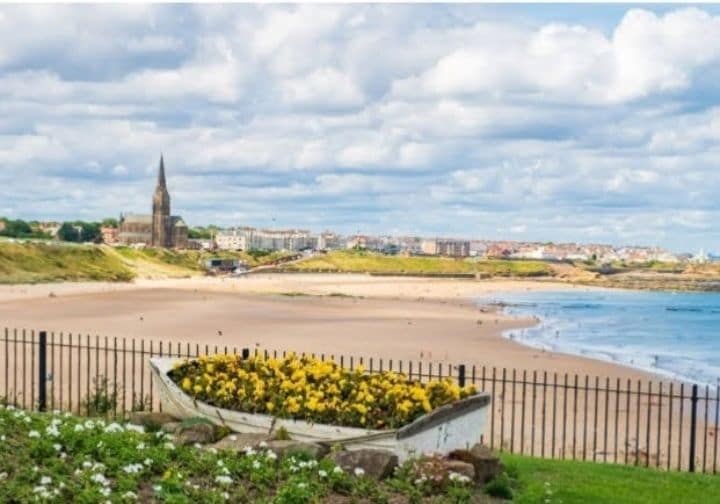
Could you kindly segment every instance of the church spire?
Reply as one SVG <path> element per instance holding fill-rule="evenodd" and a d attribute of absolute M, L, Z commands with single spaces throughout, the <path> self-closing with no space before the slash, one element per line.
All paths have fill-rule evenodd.
<path fill-rule="evenodd" d="M 163 156 L 161 153 L 160 164 L 159 162 L 158 183 L 158 187 L 165 188 L 166 186 L 166 182 Z"/>

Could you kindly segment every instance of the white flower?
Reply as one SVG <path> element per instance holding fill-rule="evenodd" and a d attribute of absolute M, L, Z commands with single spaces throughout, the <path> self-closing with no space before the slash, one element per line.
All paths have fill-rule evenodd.
<path fill-rule="evenodd" d="M 39 432 L 35 430 L 31 430 L 28 434 L 28 437 L 33 438 L 38 438 L 40 437 L 40 433 Z"/>
<path fill-rule="evenodd" d="M 115 422 L 113 422 L 105 427 L 104 432 L 109 433 L 123 432 L 123 427 L 119 424 Z"/>
<path fill-rule="evenodd" d="M 303 489 L 307 487 L 307 484 L 305 482 L 302 482 L 298 483 L 298 488 L 299 488 Z"/>
<path fill-rule="evenodd" d="M 258 446 L 261 448 L 266 448 L 268 446 L 267 442 L 263 441 L 261 441 Z"/>
<path fill-rule="evenodd" d="M 364 469 L 360 467 L 356 467 L 354 470 L 354 472 L 355 476 L 360 477 L 364 475 L 365 474 L 365 470 Z"/>
<path fill-rule="evenodd" d="M 194 448 L 199 449 L 203 448 L 201 447 L 203 446 L 199 443 L 194 443 Z"/>
<path fill-rule="evenodd" d="M 81 432 L 85 430 L 85 427 L 81 424 L 76 424 L 74 427 L 74 432 Z"/>
<path fill-rule="evenodd" d="M 254 449 L 252 447 L 248 446 L 247 446 L 243 449 L 244 452 L 247 456 L 251 456 L 255 454 L 256 453 Z"/>
<path fill-rule="evenodd" d="M 144 427 L 139 425 L 129 423 L 125 425 L 125 429 L 128 431 L 134 431 L 140 433 L 144 433 L 145 431 Z"/>
<path fill-rule="evenodd" d="M 261 465 L 259 461 L 255 460 L 254 460 L 252 464 L 252 468 L 257 470 L 261 468 Z"/>
<path fill-rule="evenodd" d="M 127 473 L 130 474 L 135 474 L 141 472 L 143 468 L 143 464 L 130 464 L 125 466 L 122 470 Z"/>
<path fill-rule="evenodd" d="M 100 473 L 94 473 L 90 478 L 90 480 L 101 485 L 106 486 L 110 483 L 104 475 Z"/>
<path fill-rule="evenodd" d="M 52 482 L 52 478 L 48 476 L 42 476 L 40 480 L 40 485 L 50 485 Z"/>
<path fill-rule="evenodd" d="M 111 491 L 107 486 L 105 486 L 99 490 L 102 495 L 106 497 L 110 495 Z"/>
<path fill-rule="evenodd" d="M 455 482 L 462 483 L 466 483 L 470 482 L 470 478 L 468 476 L 464 475 L 454 472 L 450 472 L 449 477 L 450 480 Z"/>
<path fill-rule="evenodd" d="M 0 441 L 4 441 L 3 442 L 6 440 L 6 436 L 4 435 L 0 435 Z"/>
<path fill-rule="evenodd" d="M 319 477 L 322 478 L 326 478 L 328 474 L 327 473 L 325 470 L 319 470 L 318 473 Z"/>
<path fill-rule="evenodd" d="M 58 444 L 59 443 L 54 443 L 53 446 L 54 449 L 59 452 L 60 451 L 62 450 L 62 445 Z"/>
<path fill-rule="evenodd" d="M 221 494 L 224 499 L 227 500 L 230 498 L 229 494 L 226 492 L 224 492 Z"/>
<path fill-rule="evenodd" d="M 8 473 L 7 472 L 3 472 L 1 473 L 0 474 L 0 481 L 7 479 L 8 475 Z"/>
<path fill-rule="evenodd" d="M 333 468 L 333 473 L 338 474 L 340 474 L 344 472 L 342 468 L 338 466 L 337 466 Z"/>
<path fill-rule="evenodd" d="M 150 466 L 151 466 L 153 462 L 152 459 L 148 458 L 146 458 L 143 462 L 144 465 L 149 467 Z"/>
<path fill-rule="evenodd" d="M 213 454 L 217 454 L 218 452 L 218 450 L 214 447 L 210 447 L 208 450 L 209 452 Z"/>
<path fill-rule="evenodd" d="M 277 455 L 276 453 L 272 451 L 268 451 L 266 455 L 267 458 L 271 460 L 275 460 L 277 459 Z"/>
<path fill-rule="evenodd" d="M 136 447 L 137 450 L 144 450 L 145 448 L 145 443 L 143 442 L 139 442 Z"/>
<path fill-rule="evenodd" d="M 153 488 L 154 492 L 158 493 L 162 491 L 162 486 L 160 485 L 154 485 Z"/>
<path fill-rule="evenodd" d="M 92 463 L 88 461 L 84 461 L 82 465 L 83 467 L 87 469 L 92 467 L 93 465 Z"/>
<path fill-rule="evenodd" d="M 165 442 L 163 446 L 164 448 L 170 450 L 174 450 L 175 448 L 174 444 L 170 442 Z"/>
<path fill-rule="evenodd" d="M 216 464 L 219 468 L 220 467 L 224 466 L 224 464 L 223 460 L 219 459 L 218 459 Z"/>
<path fill-rule="evenodd" d="M 51 425 L 46 428 L 46 434 L 52 437 L 57 437 L 61 434 L 60 433 L 56 425 Z"/>
<path fill-rule="evenodd" d="M 232 483 L 232 478 L 226 475 L 220 475 L 215 477 L 215 482 L 216 482 L 222 485 L 228 485 Z"/>

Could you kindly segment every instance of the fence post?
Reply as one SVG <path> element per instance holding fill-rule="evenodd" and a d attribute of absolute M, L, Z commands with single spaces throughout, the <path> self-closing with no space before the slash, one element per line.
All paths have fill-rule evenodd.
<path fill-rule="evenodd" d="M 38 410 L 42 412 L 46 410 L 47 376 L 47 335 L 46 331 L 39 331 L 39 340 L 38 375 Z"/>
<path fill-rule="evenodd" d="M 689 472 L 695 472 L 696 441 L 697 419 L 698 388 L 699 387 L 695 383 L 692 388 L 691 403 L 690 439 L 689 456 Z"/>
<path fill-rule="evenodd" d="M 247 348 L 243 348 L 241 354 L 242 352 L 242 359 L 244 360 L 248 359 L 250 354 L 250 350 Z"/>
<path fill-rule="evenodd" d="M 465 387 L 466 381 L 466 365 L 462 364 L 458 366 L 458 384 L 461 388 Z"/>

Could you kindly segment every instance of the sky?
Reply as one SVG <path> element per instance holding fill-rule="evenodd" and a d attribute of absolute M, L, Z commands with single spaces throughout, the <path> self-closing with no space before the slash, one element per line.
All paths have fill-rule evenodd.
<path fill-rule="evenodd" d="M 254 225 L 356 233 L 434 235 L 472 238 L 658 245 L 677 251 L 720 250 L 720 6 L 626 5 L 138 5 L 0 6 L 0 215 L 45 220 L 96 219 L 127 213 L 149 213 L 160 153 L 164 154 L 173 211 L 192 225 Z"/>

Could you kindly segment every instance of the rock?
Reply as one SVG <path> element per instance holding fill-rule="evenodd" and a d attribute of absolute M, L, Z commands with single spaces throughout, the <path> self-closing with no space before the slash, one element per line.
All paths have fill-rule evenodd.
<path fill-rule="evenodd" d="M 179 443 L 187 445 L 199 443 L 202 444 L 214 443 L 217 439 L 217 428 L 215 425 L 205 421 L 194 421 L 190 422 L 184 422 L 179 425 L 175 432 L 176 437 Z"/>
<path fill-rule="evenodd" d="M 179 428 L 181 424 L 181 422 L 168 422 L 163 424 L 162 423 L 161 430 L 163 431 L 170 434 L 174 434 Z"/>
<path fill-rule="evenodd" d="M 360 450 L 344 451 L 334 452 L 327 457 L 347 472 L 352 474 L 356 468 L 362 469 L 365 475 L 378 479 L 386 478 L 392 475 L 394 470 L 398 464 L 398 456 L 387 450 L 361 449 Z"/>
<path fill-rule="evenodd" d="M 293 440 L 271 440 L 267 442 L 267 449 L 271 450 L 280 458 L 282 458 L 296 452 L 302 452 L 307 454 L 316 459 L 319 459 L 323 457 L 329 452 L 329 448 L 326 446 L 321 444 L 297 441 Z"/>
<path fill-rule="evenodd" d="M 225 437 L 212 445 L 212 447 L 221 450 L 241 451 L 248 447 L 256 448 L 261 442 L 266 442 L 269 437 L 267 434 L 257 433 L 234 433 Z"/>
<path fill-rule="evenodd" d="M 475 481 L 475 468 L 471 463 L 460 460 L 453 460 L 436 455 L 424 457 L 414 462 L 414 466 L 417 473 L 425 477 L 436 485 L 443 484 L 451 479 L 453 474 L 462 476 L 471 481 Z"/>
<path fill-rule="evenodd" d="M 474 467 L 475 473 L 475 481 L 479 484 L 483 484 L 493 479 L 503 472 L 504 468 L 498 456 L 493 453 L 488 447 L 476 443 L 470 450 L 456 450 L 450 453 L 448 458 L 452 460 L 461 461 L 469 463 Z"/>
<path fill-rule="evenodd" d="M 162 412 L 131 412 L 129 416 L 129 423 L 140 425 L 147 428 L 147 427 L 159 429 L 164 424 L 174 422 L 178 419 L 166 413 Z"/>
<path fill-rule="evenodd" d="M 443 468 L 448 476 L 452 473 L 455 473 L 464 476 L 468 478 L 474 482 L 476 474 L 474 466 L 470 463 L 459 460 L 448 460 L 443 460 Z"/>

